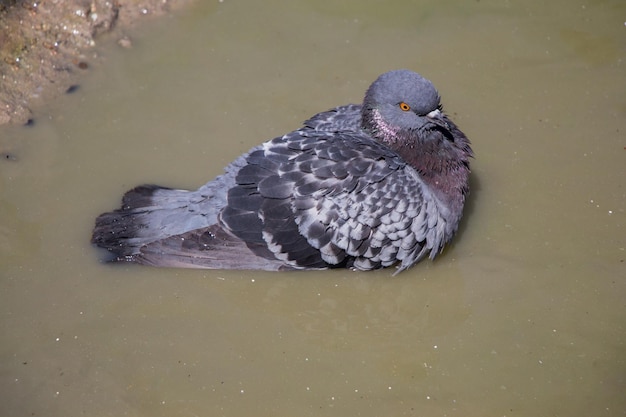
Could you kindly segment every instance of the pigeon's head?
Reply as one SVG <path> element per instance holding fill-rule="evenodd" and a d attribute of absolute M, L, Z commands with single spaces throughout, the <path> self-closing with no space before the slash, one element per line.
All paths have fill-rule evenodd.
<path fill-rule="evenodd" d="M 366 93 L 364 103 L 367 107 L 376 108 L 385 116 L 398 123 L 411 125 L 416 120 L 410 116 L 424 116 L 438 109 L 440 104 L 439 94 L 432 83 L 417 73 L 407 70 L 393 70 L 380 75 L 372 84 Z"/>
<path fill-rule="evenodd" d="M 394 70 L 383 74 L 370 86 L 366 93 L 362 109 L 362 128 L 376 139 L 397 151 L 411 164 L 420 168 L 425 164 L 432 168 L 448 166 L 452 160 L 464 164 L 472 154 L 468 140 L 456 126 L 442 113 L 439 94 L 432 83 L 417 73 L 407 70 Z"/>
<path fill-rule="evenodd" d="M 437 119 L 440 114 L 440 96 L 432 83 L 418 74 L 408 70 L 396 70 L 387 72 L 379 76 L 368 89 L 364 100 L 363 113 L 363 123 L 365 128 L 375 135 L 379 134 L 386 135 L 388 129 L 395 131 L 404 130 L 418 130 Z M 381 139 L 391 139 L 383 136 Z"/>

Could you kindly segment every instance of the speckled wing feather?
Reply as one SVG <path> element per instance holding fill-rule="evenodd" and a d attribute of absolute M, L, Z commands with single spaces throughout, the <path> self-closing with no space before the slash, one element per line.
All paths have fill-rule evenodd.
<path fill-rule="evenodd" d="M 400 261 L 402 271 L 430 252 L 433 257 L 445 242 L 445 222 L 440 216 L 436 201 L 424 185 L 416 172 L 394 152 L 364 135 L 353 132 L 335 132 L 331 136 L 322 131 L 304 128 L 268 142 L 247 156 L 247 163 L 236 176 L 237 185 L 229 190 L 227 205 L 220 215 L 221 223 L 236 236 L 255 246 L 264 241 L 274 256 L 294 268 L 317 268 L 345 266 L 366 270 L 388 266 Z"/>

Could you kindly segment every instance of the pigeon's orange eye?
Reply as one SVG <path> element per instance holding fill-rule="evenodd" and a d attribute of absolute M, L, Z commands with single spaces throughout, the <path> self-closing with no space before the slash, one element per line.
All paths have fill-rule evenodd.
<path fill-rule="evenodd" d="M 400 102 L 399 105 L 400 109 L 405 112 L 410 110 L 410 106 L 406 103 L 404 102 Z"/>

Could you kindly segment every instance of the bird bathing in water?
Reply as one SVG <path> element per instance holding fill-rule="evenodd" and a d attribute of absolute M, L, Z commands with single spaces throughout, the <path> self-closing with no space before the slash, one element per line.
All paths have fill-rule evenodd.
<path fill-rule="evenodd" d="M 367 90 L 362 104 L 340 106 L 307 119 L 301 128 L 256 146 L 226 167 L 223 174 L 194 191 L 172 189 L 153 185 L 138 186 L 124 194 L 121 208 L 98 216 L 91 242 L 111 252 L 114 261 L 124 261 L 160 267 L 272 270 L 308 270 L 344 267 L 359 270 L 370 270 L 396 265 L 399 273 L 427 257 L 434 258 L 456 232 L 468 193 L 469 163 L 473 153 L 468 139 L 442 111 L 439 94 L 431 82 L 411 70 L 395 70 L 380 75 Z"/>

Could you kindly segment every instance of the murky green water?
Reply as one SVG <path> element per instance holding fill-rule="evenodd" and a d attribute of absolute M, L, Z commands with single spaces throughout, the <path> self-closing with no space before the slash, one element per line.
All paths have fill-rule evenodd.
<path fill-rule="evenodd" d="M 34 128 L 0 129 L 0 145 L 13 145 L 19 161 L 0 161 L 0 415 L 104 416 L 626 416 L 626 4 L 622 1 L 571 2 L 457 1 L 261 2 L 227 0 L 202 2 L 180 17 L 167 18 L 133 36 L 134 49 L 105 48 L 106 65 L 95 68 L 78 90 L 39 111 Z M 218 174 L 230 160 L 257 143 L 295 128 L 306 117 L 336 105 L 360 101 L 366 87 L 380 73 L 393 68 L 411 68 L 431 79 L 442 93 L 445 108 L 472 139 L 477 156 L 473 166 L 473 192 L 460 235 L 442 257 L 392 278 L 392 270 L 363 273 L 344 271 L 278 274 L 230 271 L 189 271 L 100 264 L 89 241 L 93 220 L 100 212 L 117 208 L 123 191 L 145 182 L 193 189 Z"/>

